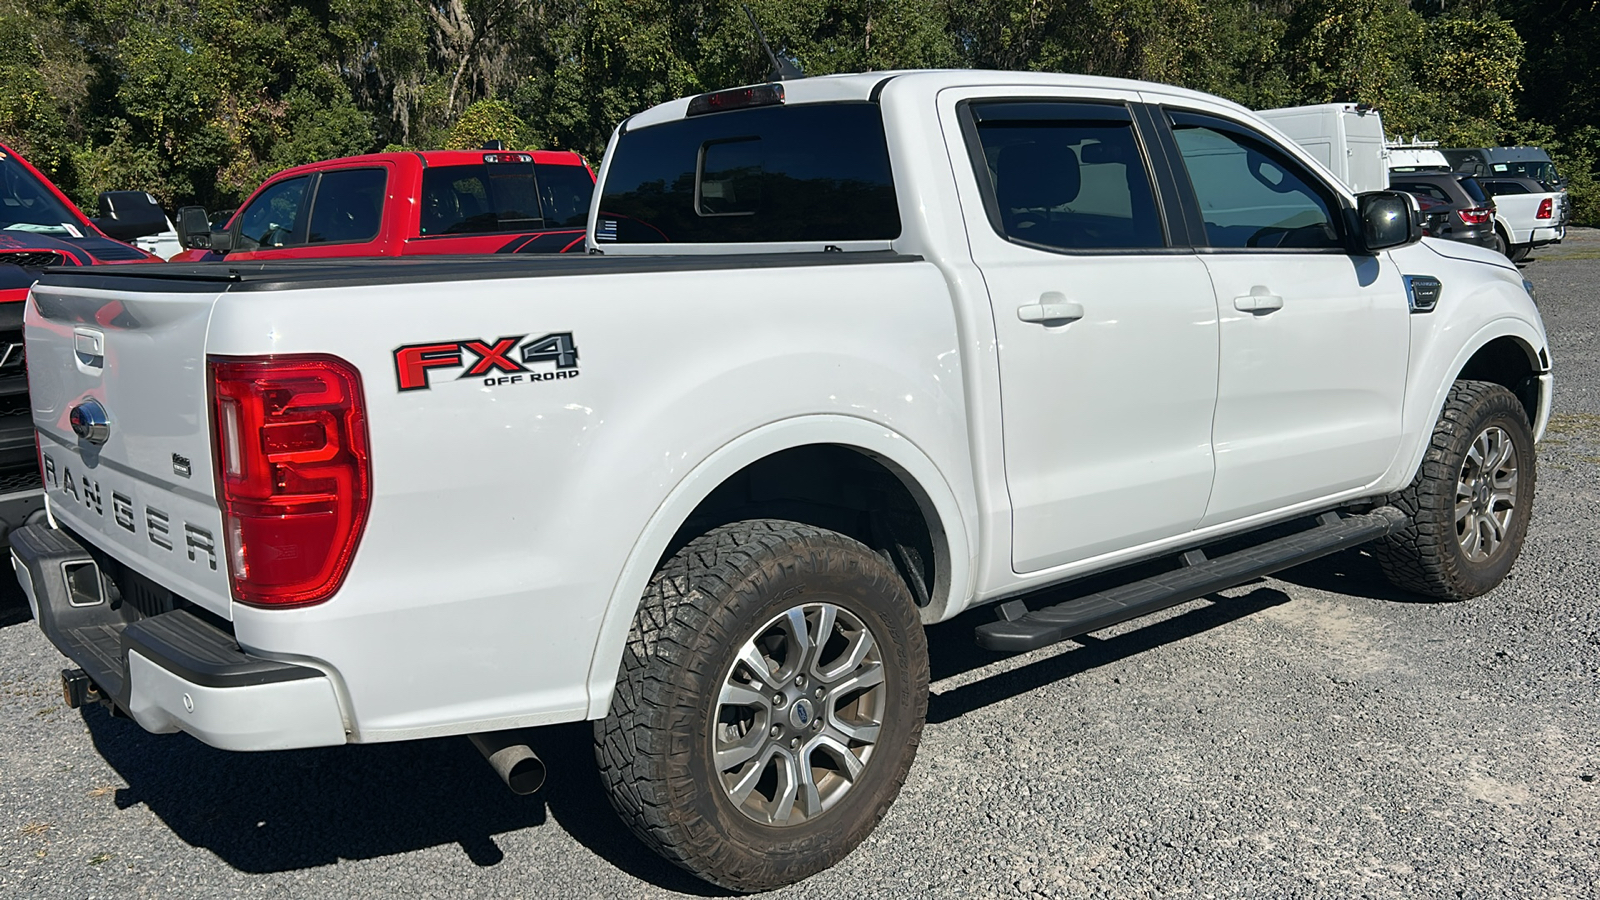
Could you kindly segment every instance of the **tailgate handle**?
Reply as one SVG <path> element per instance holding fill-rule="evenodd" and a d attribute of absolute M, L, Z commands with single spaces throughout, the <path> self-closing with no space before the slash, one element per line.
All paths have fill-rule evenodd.
<path fill-rule="evenodd" d="M 96 369 L 103 368 L 104 358 L 104 338 L 103 333 L 93 329 L 79 327 L 74 329 L 75 356 L 81 366 Z"/>

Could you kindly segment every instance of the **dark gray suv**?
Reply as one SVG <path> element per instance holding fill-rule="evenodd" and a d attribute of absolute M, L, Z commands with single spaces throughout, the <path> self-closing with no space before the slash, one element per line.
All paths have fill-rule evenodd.
<path fill-rule="evenodd" d="M 1449 172 L 1425 173 L 1391 173 L 1391 189 L 1416 195 L 1423 207 L 1425 233 L 1434 237 L 1474 244 L 1504 253 L 1507 249 L 1494 226 L 1494 203 L 1473 177 Z"/>

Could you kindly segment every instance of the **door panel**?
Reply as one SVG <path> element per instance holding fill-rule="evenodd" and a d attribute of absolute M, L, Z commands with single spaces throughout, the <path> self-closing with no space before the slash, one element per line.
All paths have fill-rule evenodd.
<path fill-rule="evenodd" d="M 1216 478 L 1201 526 L 1217 524 L 1362 487 L 1381 477 L 1398 449 L 1409 346 L 1409 312 L 1402 281 L 1387 257 L 1350 253 L 1337 193 L 1265 137 L 1243 125 L 1206 115 L 1170 112 L 1174 145 L 1210 246 L 1202 256 L 1215 288 L 1220 322 L 1220 374 L 1212 440 L 1216 456 Z"/>
<path fill-rule="evenodd" d="M 1210 436 L 1218 367 L 1217 309 L 1206 267 L 1194 254 L 1168 248 L 1143 149 L 1125 106 L 1028 100 L 1024 102 L 972 102 L 965 115 L 966 144 L 985 202 L 986 218 L 967 217 L 971 251 L 988 287 L 998 340 L 1005 469 L 1013 516 L 1013 569 L 1021 574 L 1038 571 L 1193 530 L 1203 514 L 1214 477 Z"/>
<path fill-rule="evenodd" d="M 1013 564 L 1018 573 L 1034 572 L 1194 529 L 1204 511 L 1214 475 L 1210 435 L 1217 380 L 1217 313 L 1205 266 L 1193 256 L 1073 258 L 1052 256 L 1018 246 L 1001 246 L 975 256 L 989 289 L 998 333 L 1006 476 L 1013 507 Z M 1082 319 L 1061 324 L 1026 322 L 1017 313 L 1053 293 L 1082 308 Z"/>
<path fill-rule="evenodd" d="M 1216 481 L 1202 526 L 1220 523 L 1366 485 L 1384 473 L 1398 449 L 1409 342 L 1409 324 L 1403 284 L 1386 257 L 1333 254 L 1217 254 L 1204 257 L 1220 300 L 1221 368 L 1213 438 L 1216 454 Z M 1281 308 L 1261 311 L 1238 310 L 1235 299 L 1264 294 L 1281 297 Z"/>

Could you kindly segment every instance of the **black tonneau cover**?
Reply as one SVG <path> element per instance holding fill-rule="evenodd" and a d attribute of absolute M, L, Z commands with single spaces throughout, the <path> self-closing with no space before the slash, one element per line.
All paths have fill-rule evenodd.
<path fill-rule="evenodd" d="M 406 284 L 598 274 L 619 274 L 873 264 L 920 261 L 921 257 L 888 251 L 832 251 L 749 254 L 691 254 L 652 256 L 554 255 L 484 255 L 414 258 L 375 257 L 328 260 L 290 260 L 131 265 L 98 267 L 51 267 L 39 278 L 39 285 L 142 292 L 255 292 L 343 286 Z"/>

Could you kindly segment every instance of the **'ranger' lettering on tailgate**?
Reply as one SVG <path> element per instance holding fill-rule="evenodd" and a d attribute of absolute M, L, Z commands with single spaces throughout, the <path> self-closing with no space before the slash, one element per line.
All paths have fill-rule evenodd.
<path fill-rule="evenodd" d="M 82 475 L 74 475 L 69 466 L 63 466 L 58 470 L 55 460 L 47 453 L 43 453 L 44 476 L 47 488 L 54 488 L 80 502 L 84 508 L 100 516 L 104 515 L 102 489 L 99 482 Z M 214 535 L 208 530 L 183 522 L 185 552 L 190 562 L 199 562 L 202 555 L 212 571 L 217 569 Z M 144 532 L 150 543 L 170 552 L 174 549 L 171 517 L 162 510 L 146 505 L 144 509 Z M 114 524 L 132 535 L 139 532 L 133 498 L 112 489 L 110 493 Z"/>

